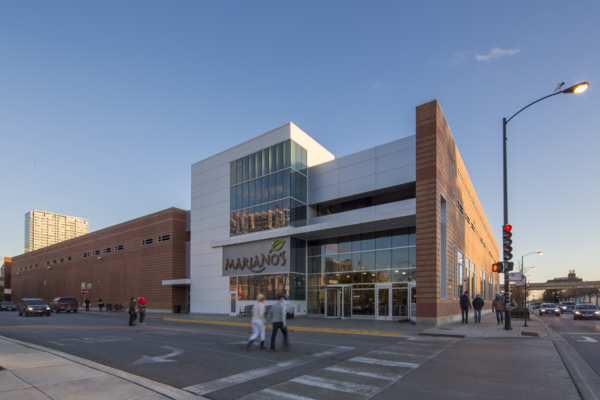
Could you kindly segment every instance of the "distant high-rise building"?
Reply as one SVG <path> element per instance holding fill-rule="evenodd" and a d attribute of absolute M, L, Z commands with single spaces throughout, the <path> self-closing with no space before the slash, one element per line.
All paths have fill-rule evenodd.
<path fill-rule="evenodd" d="M 88 220 L 84 219 L 36 210 L 25 213 L 25 242 L 24 251 L 29 252 L 33 251 L 74 238 L 87 234 L 89 231 Z"/>

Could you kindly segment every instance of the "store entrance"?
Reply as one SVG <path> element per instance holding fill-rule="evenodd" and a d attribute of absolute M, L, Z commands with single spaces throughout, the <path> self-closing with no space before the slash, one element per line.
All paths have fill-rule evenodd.
<path fill-rule="evenodd" d="M 352 307 L 351 300 L 351 285 L 338 285 L 334 286 L 326 286 L 326 318 L 351 318 L 351 311 Z"/>
<path fill-rule="evenodd" d="M 416 316 L 416 302 L 413 306 L 411 302 L 412 298 L 411 292 L 414 292 L 414 298 L 416 298 L 416 287 L 404 284 L 404 287 L 396 287 L 397 284 L 381 284 L 376 286 L 376 297 L 375 301 L 376 305 L 376 320 L 406 319 L 414 319 Z"/>

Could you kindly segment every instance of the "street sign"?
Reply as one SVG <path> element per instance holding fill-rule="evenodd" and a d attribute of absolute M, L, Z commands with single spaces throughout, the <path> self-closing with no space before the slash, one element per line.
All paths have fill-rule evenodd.
<path fill-rule="evenodd" d="M 86 295 L 88 294 L 88 290 L 86 289 L 82 289 L 81 292 L 82 295 Z"/>
<path fill-rule="evenodd" d="M 86 287 L 86 282 L 81 282 L 81 289 L 85 289 Z"/>
<path fill-rule="evenodd" d="M 92 283 L 87 283 L 87 289 L 91 289 L 92 287 Z"/>
<path fill-rule="evenodd" d="M 516 286 L 524 286 L 525 284 L 525 276 L 523 275 L 519 272 L 515 273 L 511 273 L 510 275 L 510 279 L 515 285 Z"/>

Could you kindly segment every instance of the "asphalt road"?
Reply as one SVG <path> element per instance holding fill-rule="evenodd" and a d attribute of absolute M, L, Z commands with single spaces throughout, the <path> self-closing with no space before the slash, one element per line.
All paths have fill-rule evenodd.
<path fill-rule="evenodd" d="M 176 387 L 183 388 L 201 384 L 208 391 L 202 395 L 212 399 L 235 399 L 301 376 L 400 341 L 398 337 L 312 332 L 290 332 L 292 351 L 271 353 L 267 350 L 260 350 L 256 343 L 250 351 L 245 351 L 245 344 L 252 328 L 188 323 L 146 319 L 148 325 L 129 327 L 127 313 L 88 314 L 81 310 L 78 314 L 68 313 L 53 314 L 49 317 L 43 316 L 19 317 L 16 312 L 0 312 L 0 335 L 58 350 Z M 265 345 L 269 348 L 271 331 L 267 330 Z M 281 350 L 282 338 L 279 332 L 277 347 Z"/>
<path fill-rule="evenodd" d="M 538 317 L 565 338 L 578 352 L 596 373 L 600 376 L 600 321 L 595 319 L 591 320 L 574 320 L 572 313 L 564 313 L 560 317 L 550 316 Z M 535 316 L 539 315 L 536 311 Z"/>

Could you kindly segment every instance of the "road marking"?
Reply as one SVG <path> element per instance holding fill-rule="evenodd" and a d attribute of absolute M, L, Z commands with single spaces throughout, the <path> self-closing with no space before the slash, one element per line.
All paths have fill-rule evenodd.
<path fill-rule="evenodd" d="M 349 360 L 350 361 L 371 364 L 389 366 L 397 367 L 401 367 L 414 369 L 420 366 L 420 364 L 404 362 L 391 361 L 375 359 L 366 357 L 356 357 Z"/>
<path fill-rule="evenodd" d="M 586 333 L 568 332 L 559 332 L 559 334 L 564 335 L 600 335 L 600 333 Z"/>
<path fill-rule="evenodd" d="M 581 337 L 585 340 L 577 340 L 578 342 L 591 343 L 598 343 L 598 341 L 586 336 Z"/>
<path fill-rule="evenodd" d="M 429 358 L 433 357 L 439 353 L 437 352 L 430 356 L 413 354 L 409 354 L 398 352 L 382 351 L 378 350 L 374 350 L 369 353 L 370 354 L 374 353 L 376 354 L 389 355 L 407 357 L 413 357 L 422 358 L 426 360 L 431 359 Z"/>
<path fill-rule="evenodd" d="M 260 393 L 270 394 L 278 397 L 279 398 L 294 400 L 314 400 L 307 397 L 297 395 L 268 388 L 267 389 L 261 390 Z"/>
<path fill-rule="evenodd" d="M 401 337 L 412 337 L 412 335 L 399 334 L 395 333 L 387 332 L 367 331 L 357 330 L 335 329 L 302 327 L 292 326 L 286 326 L 289 331 L 323 332 L 342 333 L 360 334 L 369 335 Z M 208 324 L 233 326 L 248 327 L 252 327 L 252 325 L 248 323 L 241 323 L 229 322 L 215 321 L 193 320 L 167 318 L 163 318 L 163 321 L 170 321 L 192 323 Z M 265 328 L 272 329 L 272 325 L 266 325 Z"/>
<path fill-rule="evenodd" d="M 373 396 L 382 389 L 372 386 L 337 380 L 309 375 L 305 375 L 291 380 L 291 382 L 299 383 L 311 386 L 323 388 L 342 392 L 367 396 Z"/>
<path fill-rule="evenodd" d="M 161 346 L 161 348 L 173 351 L 170 353 L 162 356 L 158 356 L 154 357 L 144 356 L 133 363 L 134 365 L 150 363 L 173 362 L 177 361 L 175 360 L 166 359 L 169 358 L 174 357 L 183 353 L 185 350 L 169 346 Z"/>
<path fill-rule="evenodd" d="M 393 381 L 402 375 L 397 374 L 393 374 L 373 373 L 363 371 L 355 370 L 351 368 L 339 366 L 332 366 L 325 368 L 325 370 L 335 372 L 358 375 L 368 377 Z"/>
<path fill-rule="evenodd" d="M 287 369 L 301 365 L 323 358 L 328 357 L 347 351 L 354 349 L 350 347 L 337 347 L 331 350 L 278 363 L 265 367 L 245 372 L 196 385 L 190 386 L 182 389 L 197 394 L 202 395 L 232 386 L 276 373 L 282 370 Z"/>

